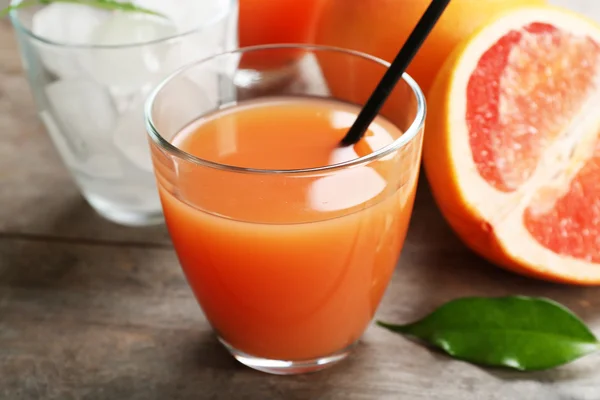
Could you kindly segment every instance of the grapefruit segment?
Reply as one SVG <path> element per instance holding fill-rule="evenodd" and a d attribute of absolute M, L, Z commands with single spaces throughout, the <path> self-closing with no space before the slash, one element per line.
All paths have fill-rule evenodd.
<path fill-rule="evenodd" d="M 562 193 L 553 191 L 539 193 L 538 198 L 525 211 L 523 220 L 526 228 L 538 243 L 557 254 L 600 265 L 600 140 L 595 147 L 593 158 L 587 161 L 583 167 L 570 182 L 565 182 L 566 190 Z M 542 203 L 551 201 L 553 205 L 545 210 L 538 210 L 536 206 L 538 202 Z"/>
<path fill-rule="evenodd" d="M 472 36 L 454 53 L 439 74 L 429 95 L 429 117 L 424 149 L 425 168 L 435 198 L 444 216 L 465 243 L 490 261 L 519 272 L 549 280 L 582 284 L 600 284 L 600 121 L 597 106 L 600 100 L 600 27 L 576 14 L 555 7 L 526 7 L 508 12 Z"/>
<path fill-rule="evenodd" d="M 518 30 L 510 30 L 484 53 L 469 80 L 467 88 L 467 121 L 473 158 L 482 177 L 497 189 L 505 192 L 514 191 L 532 176 L 543 150 L 563 132 L 580 109 L 588 94 L 593 91 L 597 62 L 600 58 L 600 49 L 590 37 L 579 37 L 558 29 L 551 24 L 534 22 Z"/>

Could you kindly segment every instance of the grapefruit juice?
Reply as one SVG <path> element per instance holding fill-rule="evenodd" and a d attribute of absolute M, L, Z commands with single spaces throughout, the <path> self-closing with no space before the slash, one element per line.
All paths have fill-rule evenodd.
<path fill-rule="evenodd" d="M 380 117 L 373 124 L 363 140 L 353 147 L 339 148 L 339 142 L 360 111 L 357 107 L 336 101 L 299 98 L 272 98 L 251 101 L 197 120 L 172 138 L 172 145 L 208 163 L 204 166 L 180 163 L 175 175 L 155 156 L 155 165 L 166 222 L 185 275 L 207 318 L 223 341 L 237 352 L 270 360 L 311 360 L 345 351 L 359 339 L 372 318 L 388 284 L 399 256 L 411 215 L 418 171 L 419 146 L 399 150 L 373 162 L 335 168 L 322 168 L 359 159 L 393 143 L 403 133 L 390 122 Z"/>

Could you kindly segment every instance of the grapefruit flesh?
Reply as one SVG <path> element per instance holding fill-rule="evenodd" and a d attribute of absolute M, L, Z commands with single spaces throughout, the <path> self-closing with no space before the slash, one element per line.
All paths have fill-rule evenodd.
<path fill-rule="evenodd" d="M 528 180 L 536 167 L 543 150 L 561 134 L 579 111 L 590 92 L 594 90 L 594 82 L 600 49 L 590 37 L 578 37 L 562 31 L 549 24 L 532 23 L 520 29 L 508 32 L 483 54 L 469 81 L 467 89 L 467 119 L 470 143 L 475 163 L 481 175 L 498 190 L 513 191 Z"/>
<path fill-rule="evenodd" d="M 600 265 L 600 140 L 595 145 L 593 158 L 587 161 L 568 186 L 566 193 L 554 195 L 550 192 L 549 196 L 555 200 L 553 206 L 547 210 L 538 211 L 534 204 L 527 208 L 524 215 L 524 223 L 526 228 L 541 245 L 558 254 L 572 257 Z M 541 203 L 547 199 L 538 198 Z"/>
<path fill-rule="evenodd" d="M 600 125 L 600 116 L 595 105 L 600 102 L 600 28 L 583 18 L 567 11 L 550 7 L 534 7 L 514 10 L 499 18 L 467 40 L 451 58 L 440 73 L 429 95 L 430 105 L 424 152 L 425 165 L 434 196 L 446 218 L 466 244 L 494 263 L 525 274 L 555 281 L 585 284 L 600 284 Z"/>

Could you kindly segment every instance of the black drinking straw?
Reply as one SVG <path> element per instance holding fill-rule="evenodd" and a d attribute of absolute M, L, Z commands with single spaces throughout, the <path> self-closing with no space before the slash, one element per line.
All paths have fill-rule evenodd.
<path fill-rule="evenodd" d="M 341 146 L 348 146 L 357 143 L 363 136 L 377 115 L 399 80 L 414 57 L 450 2 L 452 0 L 432 0 L 428 8 L 419 21 L 405 43 L 359 114 L 356 120 L 341 142 Z"/>

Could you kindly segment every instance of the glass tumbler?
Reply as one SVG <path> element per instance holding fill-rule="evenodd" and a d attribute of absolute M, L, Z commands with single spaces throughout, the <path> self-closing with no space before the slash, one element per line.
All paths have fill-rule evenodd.
<path fill-rule="evenodd" d="M 370 323 L 397 265 L 410 220 L 419 173 L 425 112 L 425 100 L 416 82 L 406 74 L 393 91 L 379 117 L 394 128 L 388 130 L 389 143 L 363 156 L 313 168 L 289 170 L 271 170 L 221 164 L 184 151 L 177 134 L 187 135 L 186 126 L 198 126 L 261 100 L 276 102 L 280 99 L 324 102 L 362 106 L 388 67 L 386 62 L 361 53 L 333 48 L 303 45 L 269 45 L 241 49 L 212 57 L 181 69 L 162 82 L 150 96 L 146 106 L 146 120 L 155 172 L 167 226 L 183 271 L 206 317 L 221 342 L 238 361 L 252 368 L 274 374 L 295 374 L 320 370 L 347 357 Z M 246 56 L 253 59 L 276 58 L 303 65 L 295 80 L 266 92 L 260 82 L 261 71 L 247 70 Z M 222 123 L 216 131 L 216 151 L 235 152 L 240 137 L 235 124 Z M 340 112 L 330 121 L 338 128 L 348 129 L 355 120 L 355 114 Z M 273 113 L 260 118 L 272 118 L 281 127 L 283 117 Z M 284 138 L 287 132 L 283 128 L 276 133 Z M 216 77 L 208 83 L 206 76 Z"/>
<path fill-rule="evenodd" d="M 144 124 L 143 106 L 152 88 L 169 74 L 186 64 L 237 47 L 237 0 L 159 0 L 138 0 L 136 4 L 160 13 L 160 17 L 138 12 L 107 11 L 86 5 L 59 2 L 15 10 L 9 15 L 16 30 L 24 66 L 41 119 L 62 159 L 88 203 L 104 218 L 123 225 L 140 226 L 162 223 L 163 218 L 154 178 Z M 19 5 L 22 0 L 13 0 L 12 5 Z"/>

